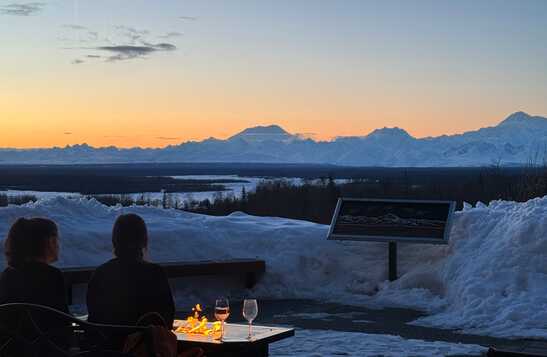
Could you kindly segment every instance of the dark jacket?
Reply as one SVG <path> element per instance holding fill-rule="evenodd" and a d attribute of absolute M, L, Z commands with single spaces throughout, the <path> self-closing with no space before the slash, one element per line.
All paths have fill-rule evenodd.
<path fill-rule="evenodd" d="M 44 263 L 34 262 L 29 262 L 20 267 L 15 268 L 11 267 L 6 268 L 0 276 L 0 304 L 11 303 L 32 303 L 47 306 L 68 313 L 64 280 L 62 273 L 59 269 Z"/>
<path fill-rule="evenodd" d="M 115 258 L 97 268 L 89 282 L 87 294 L 88 320 L 91 322 L 111 324 L 135 325 L 141 316 L 150 312 L 157 312 L 163 317 L 168 326 L 172 326 L 174 317 L 175 307 L 167 277 L 162 268 L 158 265 L 147 262 Z"/>

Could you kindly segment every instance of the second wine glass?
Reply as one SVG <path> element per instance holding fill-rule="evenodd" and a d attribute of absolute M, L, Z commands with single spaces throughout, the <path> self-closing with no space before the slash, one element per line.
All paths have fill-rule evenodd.
<path fill-rule="evenodd" d="M 244 300 L 243 309 L 243 316 L 249 323 L 249 328 L 248 339 L 251 340 L 252 338 L 252 324 L 253 320 L 257 317 L 258 311 L 257 300 L 255 299 L 246 299 Z"/>

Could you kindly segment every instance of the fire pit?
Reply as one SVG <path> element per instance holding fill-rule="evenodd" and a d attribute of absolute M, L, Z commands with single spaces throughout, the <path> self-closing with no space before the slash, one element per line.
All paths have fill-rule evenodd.
<path fill-rule="evenodd" d="M 193 314 L 187 317 L 186 320 L 175 320 L 174 325 L 175 333 L 180 334 L 189 335 L 193 335 L 217 338 L 220 337 L 221 326 L 221 322 L 217 321 L 210 323 L 206 317 L 201 315 L 202 309 L 200 304 L 197 304 L 192 310 Z"/>
<path fill-rule="evenodd" d="M 207 356 L 212 357 L 232 357 L 268 356 L 269 344 L 286 338 L 294 336 L 294 329 L 290 328 L 270 327 L 257 325 L 253 325 L 252 334 L 251 339 L 248 339 L 248 325 L 240 324 L 225 324 L 225 328 L 224 337 L 220 341 L 220 332 L 221 326 L 219 321 L 210 322 L 207 318 L 201 315 L 202 309 L 198 303 L 192 310 L 192 315 L 184 320 L 175 320 L 174 327 L 174 331 L 177 336 L 178 343 L 186 347 L 199 347 L 205 350 Z"/>

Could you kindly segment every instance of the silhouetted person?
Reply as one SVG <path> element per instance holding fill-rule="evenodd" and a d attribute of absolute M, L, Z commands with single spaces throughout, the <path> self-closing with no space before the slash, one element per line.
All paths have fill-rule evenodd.
<path fill-rule="evenodd" d="M 5 241 L 4 251 L 7 263 L 7 267 L 0 276 L 0 304 L 11 303 L 30 303 L 44 305 L 68 313 L 68 309 L 66 301 L 66 293 L 63 276 L 60 270 L 50 265 L 58 259 L 59 250 L 58 237 L 58 228 L 53 221 L 43 218 L 19 218 L 12 226 Z"/>
<path fill-rule="evenodd" d="M 146 225 L 142 218 L 134 214 L 126 214 L 118 217 L 114 225 L 112 233 L 112 240 L 115 258 L 97 268 L 89 283 L 87 295 L 88 319 L 91 322 L 113 324 L 135 325 L 141 316 L 147 313 L 156 312 L 163 318 L 168 326 L 172 327 L 174 316 L 174 303 L 167 277 L 162 268 L 158 265 L 145 261 L 144 257 L 148 247 L 148 237 Z"/>
<path fill-rule="evenodd" d="M 67 313 L 66 293 L 63 276 L 60 270 L 50 265 L 58 259 L 59 250 L 57 225 L 52 221 L 44 218 L 19 218 L 11 227 L 4 243 L 4 250 L 7 266 L 0 276 L 0 304 L 15 303 L 27 303 L 46 306 Z M 5 333 L 2 334 L 0 344 L 3 345 L 8 342 L 2 352 L 2 356 L 25 356 L 30 354 L 29 345 L 23 341 L 31 341 L 36 338 L 36 334 L 38 330 L 50 333 L 49 340 L 60 348 L 67 348 L 69 333 L 67 329 L 68 324 L 63 318 L 51 319 L 52 315 L 41 311 L 35 311 L 30 315 L 18 313 L 16 309 L 9 313 L 7 309 L 0 320 L 0 328 L 4 331 L 10 331 L 17 334 L 22 340 L 9 338 Z M 57 351 L 43 341 L 43 344 L 35 344 L 36 349 L 40 350 L 40 355 L 45 357 L 58 356 Z"/>

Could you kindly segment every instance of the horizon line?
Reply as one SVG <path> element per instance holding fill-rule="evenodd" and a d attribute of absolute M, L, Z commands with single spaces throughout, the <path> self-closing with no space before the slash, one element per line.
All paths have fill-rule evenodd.
<path fill-rule="evenodd" d="M 210 140 L 227 141 L 231 138 L 240 134 L 249 129 L 260 128 L 264 128 L 276 126 L 295 139 L 306 140 L 311 140 L 317 143 L 334 142 L 339 139 L 354 138 L 364 138 L 379 130 L 392 129 L 397 129 L 403 131 L 412 138 L 416 140 L 433 139 L 445 136 L 455 136 L 477 131 L 483 129 L 496 127 L 509 118 L 515 115 L 522 114 L 527 117 L 547 119 L 547 118 L 539 115 L 531 115 L 524 111 L 519 110 L 511 113 L 495 125 L 481 127 L 471 130 L 448 134 L 443 134 L 435 136 L 426 136 L 418 137 L 411 134 L 405 129 L 397 126 L 377 128 L 372 130 L 366 134 L 362 135 L 344 135 L 332 136 L 327 139 L 314 139 L 310 137 L 305 137 L 305 133 L 292 133 L 287 131 L 280 125 L 275 123 L 267 124 L 259 124 L 239 130 L 234 134 L 230 135 L 225 138 L 208 137 L 200 140 L 188 140 L 162 146 L 141 146 L 137 145 L 131 146 L 119 146 L 115 145 L 97 146 L 90 145 L 85 141 L 78 143 L 61 146 L 56 145 L 45 147 L 4 147 L 0 146 L 0 150 L 5 151 L 13 150 L 16 151 L 41 150 L 64 149 L 81 146 L 85 146 L 94 149 L 108 149 L 115 148 L 121 150 L 141 149 L 146 150 L 161 150 L 170 147 L 183 145 L 189 143 L 201 143 Z M 73 135 L 75 133 L 65 130 L 65 134 Z M 246 135 L 267 135 L 265 134 L 243 134 Z M 176 138 L 171 138 L 168 140 L 173 140 Z M 279 134 L 271 134 L 274 135 L 281 135 Z"/>

